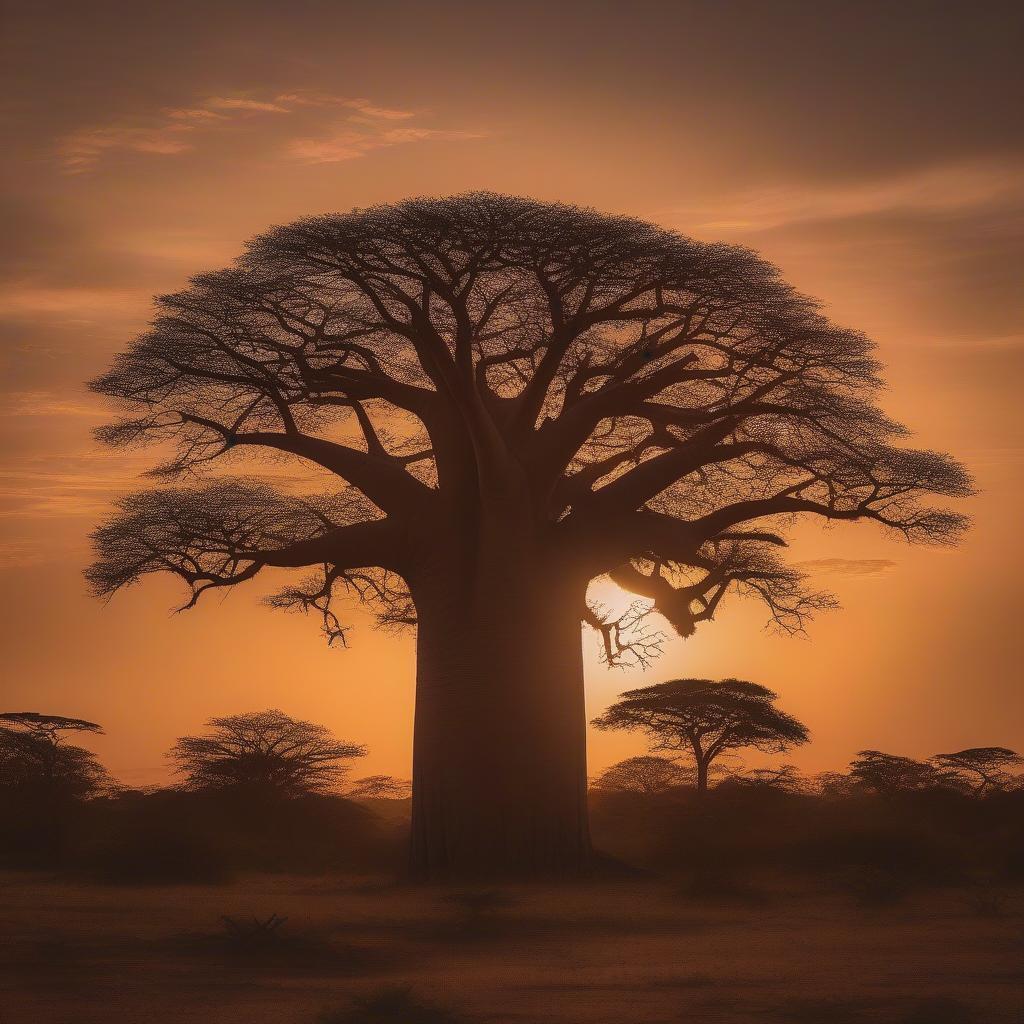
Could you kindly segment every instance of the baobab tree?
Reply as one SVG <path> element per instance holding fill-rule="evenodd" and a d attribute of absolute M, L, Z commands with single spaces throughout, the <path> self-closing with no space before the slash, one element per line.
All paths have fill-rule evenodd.
<path fill-rule="evenodd" d="M 656 751 L 683 751 L 693 759 L 697 792 L 705 792 L 708 787 L 709 774 L 715 760 L 734 751 L 745 748 L 777 753 L 808 741 L 809 733 L 803 724 L 774 705 L 777 695 L 762 685 L 740 680 L 679 679 L 626 692 L 591 724 L 602 730 L 625 729 L 644 733 Z"/>
<path fill-rule="evenodd" d="M 171 453 L 152 473 L 165 484 L 122 499 L 116 516 L 94 534 L 99 556 L 88 575 L 97 594 L 106 596 L 152 572 L 174 573 L 188 586 L 187 608 L 210 590 L 242 584 L 267 569 L 308 567 L 313 574 L 271 597 L 272 606 L 315 611 L 331 641 L 347 640 L 337 600 L 347 594 L 373 605 L 383 624 L 416 623 L 417 639 L 412 861 L 431 878 L 491 871 L 575 872 L 589 860 L 580 618 L 607 625 L 585 607 L 588 583 L 603 574 L 652 603 L 681 637 L 712 618 L 727 593 L 754 594 L 780 629 L 795 631 L 830 599 L 804 589 L 800 574 L 779 558 L 793 517 L 872 521 L 914 542 L 952 543 L 965 524 L 962 516 L 929 500 L 967 495 L 969 478 L 948 456 L 897 446 L 905 432 L 871 403 L 879 382 L 868 338 L 830 323 L 814 302 L 792 291 L 769 265 L 744 248 L 700 243 L 636 220 L 526 199 L 471 194 L 306 218 L 257 237 L 231 268 L 195 277 L 185 291 L 161 297 L 153 325 L 92 386 L 122 405 L 124 416 L 98 435 L 115 447 L 153 441 Z M 650 655 L 651 637 L 610 629 L 605 651 L 612 663 Z M 292 462 L 292 476 L 276 487 L 255 452 Z M 310 467 L 309 494 L 292 483 L 299 466 Z"/>

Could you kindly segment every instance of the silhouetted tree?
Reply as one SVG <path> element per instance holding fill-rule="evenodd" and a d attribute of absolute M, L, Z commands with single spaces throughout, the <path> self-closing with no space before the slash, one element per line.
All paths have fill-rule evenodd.
<path fill-rule="evenodd" d="M 683 785 L 692 780 L 692 773 L 669 758 L 645 755 L 629 758 L 612 765 L 593 780 L 593 788 L 607 791 L 632 792 L 649 794 L 662 792 L 673 787 Z"/>
<path fill-rule="evenodd" d="M 97 594 L 107 595 L 153 572 L 172 572 L 191 589 L 186 608 L 207 591 L 241 583 L 270 567 L 312 567 L 316 574 L 272 597 L 272 606 L 317 611 L 330 640 L 346 641 L 334 599 L 345 594 L 371 603 L 385 624 L 416 623 L 418 631 L 413 817 L 413 856 L 420 873 L 576 870 L 589 856 L 580 619 L 610 625 L 585 607 L 588 582 L 604 574 L 653 603 L 682 637 L 712 617 L 729 591 L 760 597 L 779 628 L 794 632 L 830 598 L 804 590 L 800 573 L 780 560 L 785 525 L 797 515 L 878 523 L 913 542 L 952 543 L 966 524 L 962 515 L 929 504 L 929 496 L 960 497 L 971 492 L 966 471 L 945 455 L 897 446 L 906 432 L 871 403 L 880 383 L 868 338 L 832 324 L 751 251 L 699 242 L 636 220 L 489 193 L 307 218 L 257 237 L 231 269 L 197 276 L 187 290 L 160 298 L 155 324 L 92 387 L 122 404 L 126 415 L 98 435 L 113 446 L 155 442 L 174 451 L 154 475 L 187 482 L 125 497 L 115 518 L 95 533 L 98 560 L 88 575 Z M 245 452 L 292 459 L 336 481 L 336 490 L 307 497 L 243 477 L 189 485 L 193 474 L 244 466 Z M 612 663 L 648 657 L 651 636 L 613 630 L 605 652 Z"/>
<path fill-rule="evenodd" d="M 851 762 L 849 774 L 855 785 L 862 789 L 880 796 L 889 797 L 899 794 L 941 785 L 945 779 L 945 775 L 937 770 L 933 765 L 904 756 L 890 754 L 874 750 L 858 751 L 857 757 Z"/>
<path fill-rule="evenodd" d="M 779 766 L 747 769 L 731 776 L 729 781 L 739 785 L 758 788 L 773 789 L 791 793 L 805 793 L 811 788 L 808 780 L 803 777 L 794 765 L 785 764 Z"/>
<path fill-rule="evenodd" d="M 827 800 L 838 800 L 845 799 L 852 795 L 858 788 L 856 781 L 848 773 L 837 771 L 826 771 L 815 775 L 810 782 L 812 790 L 821 797 Z"/>
<path fill-rule="evenodd" d="M 0 714 L 0 727 L 16 728 L 45 740 L 55 746 L 63 740 L 62 733 L 69 732 L 88 732 L 94 734 L 103 734 L 102 726 L 86 720 L 55 715 L 45 715 L 38 712 L 9 712 Z"/>
<path fill-rule="evenodd" d="M 716 758 L 732 750 L 751 748 L 766 752 L 780 752 L 807 741 L 809 734 L 804 724 L 773 706 L 777 695 L 763 686 L 740 680 L 679 679 L 626 692 L 591 724 L 602 730 L 621 729 L 641 731 L 647 735 L 655 750 L 686 750 L 692 755 L 696 771 L 696 785 L 699 792 L 707 790 L 709 769 Z"/>
<path fill-rule="evenodd" d="M 364 747 L 336 740 L 326 727 L 290 717 L 275 708 L 265 711 L 215 718 L 208 722 L 209 732 L 201 736 L 188 736 L 178 739 L 169 755 L 179 772 L 185 775 L 187 788 L 198 790 L 242 788 L 252 791 L 292 796 L 336 790 L 347 770 L 344 761 L 365 755 Z"/>
<path fill-rule="evenodd" d="M 952 753 L 935 755 L 930 761 L 943 773 L 949 773 L 961 781 L 978 799 L 990 792 L 1006 788 L 1013 781 L 1013 775 L 1008 769 L 1024 765 L 1024 758 L 1013 750 L 1002 747 L 981 747 L 967 749 Z"/>
<path fill-rule="evenodd" d="M 346 795 L 354 799 L 390 799 L 399 800 L 408 798 L 411 794 L 411 784 L 409 780 L 401 779 L 386 775 L 376 775 L 357 779 L 352 781 L 347 791 Z"/>
<path fill-rule="evenodd" d="M 87 732 L 102 735 L 103 729 L 95 723 L 79 719 L 33 712 L 9 712 L 0 714 L 0 788 L 34 794 L 44 799 L 63 796 L 79 798 L 93 794 L 109 781 L 106 771 L 90 751 L 66 742 L 61 733 Z"/>

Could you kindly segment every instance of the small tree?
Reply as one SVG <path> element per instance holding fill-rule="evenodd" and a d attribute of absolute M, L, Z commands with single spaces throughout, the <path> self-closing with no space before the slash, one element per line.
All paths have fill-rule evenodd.
<path fill-rule="evenodd" d="M 693 774 L 671 759 L 649 755 L 643 755 L 626 759 L 610 766 L 593 781 L 592 787 L 597 790 L 651 794 L 663 792 L 668 789 L 690 782 Z"/>
<path fill-rule="evenodd" d="M 851 762 L 849 775 L 857 787 L 880 796 L 889 797 L 899 794 L 927 788 L 942 784 L 947 778 L 931 764 L 903 756 L 890 754 L 875 750 L 858 751 L 857 757 Z"/>
<path fill-rule="evenodd" d="M 697 788 L 700 793 L 707 790 L 709 770 L 714 760 L 728 751 L 747 748 L 776 753 L 807 741 L 809 734 L 804 724 L 773 706 L 777 695 L 763 686 L 742 680 L 679 679 L 627 692 L 593 723 L 597 728 L 639 730 L 647 734 L 657 750 L 685 750 L 691 754 L 695 762 Z"/>
<path fill-rule="evenodd" d="M 293 718 L 276 709 L 210 719 L 210 732 L 200 736 L 186 736 L 177 740 L 169 755 L 178 772 L 186 776 L 186 789 L 211 790 L 242 788 L 291 796 L 336 790 L 347 769 L 342 762 L 366 755 L 365 747 L 337 740 L 326 727 Z"/>
<path fill-rule="evenodd" d="M 0 714 L 0 788 L 25 792 L 41 792 L 49 797 L 58 796 L 84 797 L 95 792 L 108 781 L 107 773 L 89 750 L 66 742 L 62 734 L 66 732 L 84 732 L 103 734 L 100 725 L 85 720 L 35 712 L 9 712 Z"/>
<path fill-rule="evenodd" d="M 810 789 L 820 797 L 827 800 L 843 800 L 851 796 L 857 790 L 857 783 L 849 774 L 838 771 L 828 771 L 816 774 L 810 782 Z"/>
<path fill-rule="evenodd" d="M 346 794 L 349 798 L 358 799 L 385 799 L 398 800 L 407 799 L 411 794 L 411 781 L 387 775 L 375 775 L 357 779 L 352 781 Z"/>
<path fill-rule="evenodd" d="M 64 732 L 87 732 L 95 734 L 103 734 L 103 728 L 95 723 L 85 720 L 55 715 L 45 715 L 38 712 L 10 712 L 0 714 L 0 727 L 16 728 L 46 741 L 55 746 L 62 741 Z"/>
<path fill-rule="evenodd" d="M 732 776 L 732 781 L 738 785 L 751 788 L 768 789 L 791 793 L 806 793 L 811 788 L 808 780 L 803 777 L 793 764 L 784 764 L 779 766 L 748 769 Z"/>
<path fill-rule="evenodd" d="M 1002 747 L 967 748 L 958 752 L 935 755 L 930 761 L 940 771 L 951 775 L 970 789 L 976 798 L 980 798 L 993 790 L 1005 789 L 1014 777 L 1008 769 L 1024 765 L 1024 758 L 1013 750 Z"/>

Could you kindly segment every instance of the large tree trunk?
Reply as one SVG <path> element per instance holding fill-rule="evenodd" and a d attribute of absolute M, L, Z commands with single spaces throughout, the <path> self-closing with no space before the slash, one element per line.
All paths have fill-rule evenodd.
<path fill-rule="evenodd" d="M 450 562 L 439 560 L 437 576 L 414 585 L 418 622 L 417 681 L 413 771 L 412 868 L 417 877 L 434 880 L 499 877 L 552 877 L 577 875 L 587 868 L 591 854 L 586 806 L 586 760 L 580 610 L 584 594 L 565 584 L 544 560 L 508 545 L 499 559 L 476 558 L 475 572 L 453 574 Z"/>

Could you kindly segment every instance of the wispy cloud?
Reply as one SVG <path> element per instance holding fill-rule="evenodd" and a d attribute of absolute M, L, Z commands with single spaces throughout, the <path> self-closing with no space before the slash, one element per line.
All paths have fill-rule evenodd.
<path fill-rule="evenodd" d="M 898 563 L 888 559 L 859 559 L 828 558 L 824 559 L 806 560 L 795 564 L 796 568 L 812 576 L 837 576 L 876 577 L 884 575 L 892 571 Z"/>
<path fill-rule="evenodd" d="M 281 94 L 276 98 L 279 103 L 287 104 L 292 107 L 333 107 L 348 108 L 369 119 L 390 121 L 407 120 L 416 116 L 414 111 L 382 107 L 365 98 L 352 98 L 311 91 L 296 92 Z"/>
<path fill-rule="evenodd" d="M 671 212 L 673 219 L 684 220 L 690 230 L 759 232 L 799 223 L 853 218 L 896 212 L 937 215 L 1024 201 L 1024 179 L 1020 165 L 1006 162 L 977 161 L 926 168 L 916 172 L 882 179 L 819 187 L 807 184 L 756 189 L 676 208 Z"/>
<path fill-rule="evenodd" d="M 65 551 L 51 544 L 47 544 L 37 539 L 13 539 L 9 540 L 0 540 L 0 570 L 20 569 L 55 562 L 65 557 Z"/>
<path fill-rule="evenodd" d="M 312 164 L 336 163 L 360 158 L 375 150 L 425 140 L 454 141 L 483 138 L 485 134 L 478 132 L 416 128 L 400 128 L 374 132 L 360 131 L 342 127 L 326 137 L 298 139 L 289 142 L 286 151 L 290 157 Z"/>
<path fill-rule="evenodd" d="M 256 112 L 261 113 L 289 113 L 291 109 L 278 103 L 235 97 L 212 97 L 206 101 L 207 106 L 218 109 Z"/>
<path fill-rule="evenodd" d="M 116 151 L 169 155 L 181 153 L 192 147 L 186 134 L 195 128 L 194 122 L 172 118 L 168 123 L 152 127 L 140 127 L 123 124 L 81 129 L 63 138 L 58 145 L 58 155 L 66 171 L 70 173 L 80 173 L 93 169 L 105 153 Z"/>
<path fill-rule="evenodd" d="M 359 158 L 374 150 L 427 139 L 454 140 L 484 137 L 485 132 L 395 125 L 399 122 L 409 122 L 424 114 L 415 111 L 383 106 L 363 97 L 350 97 L 308 90 L 298 90 L 265 97 L 215 95 L 186 106 L 167 108 L 150 117 L 79 129 L 60 139 L 56 152 L 66 172 L 78 175 L 94 170 L 105 156 L 120 152 L 172 156 L 194 149 L 203 136 L 229 127 L 239 119 L 273 115 L 300 116 L 308 131 L 310 115 L 329 116 L 333 124 L 320 135 L 294 138 L 285 143 L 283 155 L 310 163 L 329 163 Z"/>
<path fill-rule="evenodd" d="M 143 454 L 93 450 L 76 452 L 65 456 L 35 457 L 29 456 L 11 459 L 0 470 L 0 519 L 23 518 L 98 516 L 109 509 L 112 497 L 128 488 L 148 463 Z"/>
<path fill-rule="evenodd" d="M 53 416 L 93 418 L 106 413 L 106 406 L 99 400 L 91 400 L 85 397 L 68 397 L 41 390 L 32 391 L 10 392 L 0 397 L 0 417 L 14 417 L 23 418 L 32 416 L 43 417 Z"/>
<path fill-rule="evenodd" d="M 139 292 L 117 287 L 49 287 L 14 283 L 0 290 L 0 318 L 19 319 L 43 316 L 88 322 L 115 314 L 122 315 L 145 312 L 145 305 L 140 306 Z"/>

